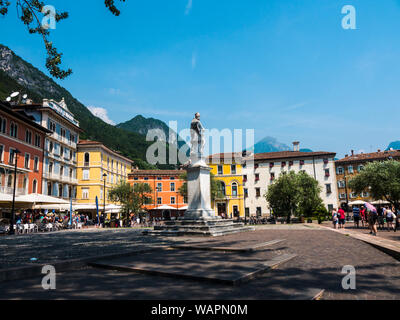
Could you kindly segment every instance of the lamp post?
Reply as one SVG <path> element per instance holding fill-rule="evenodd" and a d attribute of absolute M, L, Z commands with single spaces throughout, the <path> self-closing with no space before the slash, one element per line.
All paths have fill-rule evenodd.
<path fill-rule="evenodd" d="M 14 150 L 14 154 L 15 160 L 14 158 L 15 163 L 14 172 L 13 191 L 13 197 L 11 215 L 10 228 L 9 233 L 10 235 L 14 235 L 15 233 L 14 227 L 15 219 L 15 201 L 16 185 L 17 167 L 18 156 L 20 153 L 21 152 L 17 149 Z"/>
<path fill-rule="evenodd" d="M 344 168 L 344 180 L 345 184 L 346 200 L 346 219 L 348 222 L 349 218 L 349 205 L 348 194 L 347 183 L 346 174 L 345 172 L 346 168 Z"/>
<path fill-rule="evenodd" d="M 103 219 L 105 219 L 105 205 L 106 199 L 105 201 L 106 197 L 106 179 L 107 175 L 105 172 L 103 175 L 103 183 L 104 181 L 103 190 Z"/>

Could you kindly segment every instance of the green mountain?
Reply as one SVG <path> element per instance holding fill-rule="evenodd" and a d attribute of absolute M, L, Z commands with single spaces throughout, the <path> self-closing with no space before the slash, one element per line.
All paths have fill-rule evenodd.
<path fill-rule="evenodd" d="M 18 56 L 10 49 L 0 44 L 0 100 L 5 100 L 10 93 L 17 90 L 28 94 L 29 98 L 36 102 L 41 102 L 43 98 L 53 99 L 59 101 L 64 97 L 69 110 L 74 114 L 76 119 L 80 122 L 80 126 L 85 132 L 80 135 L 81 139 L 88 139 L 102 142 L 108 147 L 118 151 L 125 156 L 131 158 L 139 168 L 145 169 L 156 168 L 146 162 L 146 150 L 152 143 L 146 141 L 145 136 L 137 132 L 116 127 L 106 123 L 91 113 L 89 109 L 71 95 L 69 92 L 39 70 Z M 159 165 L 158 168 L 173 168 L 168 165 Z"/>
<path fill-rule="evenodd" d="M 167 124 L 160 120 L 152 118 L 146 118 L 141 115 L 139 115 L 126 122 L 115 125 L 118 128 L 124 129 L 131 132 L 135 132 L 140 134 L 146 136 L 149 130 L 153 130 L 157 129 L 162 131 L 164 134 L 166 139 L 168 140 L 170 132 L 176 136 L 176 132 L 169 128 Z M 178 147 L 180 148 L 187 143 L 178 135 Z"/>

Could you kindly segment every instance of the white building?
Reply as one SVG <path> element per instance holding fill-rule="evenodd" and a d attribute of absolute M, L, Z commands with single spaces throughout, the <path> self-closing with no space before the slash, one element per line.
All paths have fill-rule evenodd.
<path fill-rule="evenodd" d="M 303 170 L 317 180 L 322 190 L 320 195 L 327 209 L 330 210 L 337 207 L 338 203 L 338 193 L 337 188 L 334 158 L 337 153 L 329 152 L 299 152 L 299 143 L 294 143 L 294 151 L 289 151 L 275 152 L 254 154 L 254 159 L 251 159 L 253 155 L 247 155 L 243 169 L 244 180 L 245 210 L 246 215 L 251 216 L 261 216 L 270 214 L 270 208 L 264 196 L 270 186 L 282 173 L 291 171 L 298 172 Z"/>
<path fill-rule="evenodd" d="M 52 133 L 48 135 L 45 140 L 43 166 L 42 193 L 50 196 L 68 199 L 76 197 L 76 188 L 78 184 L 77 175 L 77 144 L 79 140 L 79 133 L 83 131 L 79 127 L 79 123 L 68 109 L 64 99 L 59 102 L 52 100 L 44 99 L 42 104 L 27 104 L 23 106 L 24 111 L 28 114 L 34 117 L 36 122 L 51 131 Z"/>

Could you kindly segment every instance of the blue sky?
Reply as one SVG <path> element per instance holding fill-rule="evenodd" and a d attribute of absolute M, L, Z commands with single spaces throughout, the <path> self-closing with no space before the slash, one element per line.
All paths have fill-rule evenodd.
<path fill-rule="evenodd" d="M 119 5 L 122 12 L 121 17 L 114 17 L 105 8 L 102 1 L 53 1 L 49 3 L 59 10 L 69 10 L 70 18 L 58 24 L 51 37 L 56 47 L 64 53 L 64 65 L 72 68 L 74 73 L 69 79 L 58 82 L 86 105 L 106 109 L 110 119 L 116 123 L 126 121 L 138 114 L 166 121 L 177 120 L 180 128 L 187 127 L 195 111 L 201 112 L 203 124 L 208 128 L 255 129 L 256 141 L 265 136 L 272 136 L 289 145 L 295 140 L 301 141 L 301 146 L 315 150 L 336 151 L 340 157 L 351 150 L 368 152 L 385 147 L 393 140 L 399 140 L 400 98 L 399 82 L 400 68 L 400 0 L 350 0 L 253 0 L 249 1 L 205 0 L 163 0 L 143 1 L 129 0 Z M 42 42 L 38 36 L 29 35 L 23 25 L 16 20 L 16 13 L 12 6 L 9 16 L 0 19 L 0 42 L 8 46 L 19 55 L 43 71 L 45 56 Z M 343 30 L 341 8 L 348 4 L 354 5 L 357 15 L 357 30 Z"/>

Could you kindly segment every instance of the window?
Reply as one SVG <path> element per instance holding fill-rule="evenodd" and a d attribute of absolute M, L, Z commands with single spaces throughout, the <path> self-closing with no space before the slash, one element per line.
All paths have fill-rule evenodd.
<path fill-rule="evenodd" d="M 56 130 L 56 126 L 55 122 L 54 122 L 50 120 L 49 119 L 48 125 L 48 129 L 53 132 L 57 131 Z"/>
<path fill-rule="evenodd" d="M 222 165 L 218 165 L 218 174 L 221 175 L 223 174 L 223 166 Z"/>
<path fill-rule="evenodd" d="M 52 194 L 52 184 L 53 183 L 49 182 L 47 184 L 47 195 L 51 196 Z"/>
<path fill-rule="evenodd" d="M 225 183 L 221 181 L 220 184 L 221 182 L 221 189 L 223 190 L 221 190 L 223 195 L 225 196 L 226 194 L 226 188 Z"/>
<path fill-rule="evenodd" d="M 270 176 L 270 180 L 273 181 L 275 180 L 275 173 L 271 173 Z"/>
<path fill-rule="evenodd" d="M 357 198 L 357 194 L 355 192 L 351 192 L 350 197 L 351 198 Z"/>
<path fill-rule="evenodd" d="M 237 197 L 238 195 L 238 186 L 236 182 L 235 181 L 232 185 L 232 195 L 233 197 Z"/>
<path fill-rule="evenodd" d="M 347 197 L 346 198 L 346 193 L 341 193 L 339 196 L 340 199 L 346 199 Z"/>
<path fill-rule="evenodd" d="M 247 175 L 244 175 L 243 178 L 243 182 L 247 182 Z"/>
<path fill-rule="evenodd" d="M 157 204 L 160 205 L 162 204 L 162 199 L 163 198 L 159 197 L 157 199 Z"/>
<path fill-rule="evenodd" d="M 171 200 L 171 204 L 175 204 L 175 197 L 171 197 L 170 200 Z"/>
<path fill-rule="evenodd" d="M 257 169 L 259 166 L 259 164 L 254 164 L 254 169 Z"/>
<path fill-rule="evenodd" d="M 0 132 L 4 134 L 6 133 L 6 119 L 2 118 L 0 118 Z"/>
<path fill-rule="evenodd" d="M 89 199 L 89 189 L 87 188 L 82 188 L 82 199 L 86 199 L 85 200 Z"/>
<path fill-rule="evenodd" d="M 89 166 L 90 160 L 90 155 L 87 151 L 84 155 L 84 166 Z"/>
<path fill-rule="evenodd" d="M 65 138 L 66 134 L 66 132 L 64 128 L 60 128 L 60 133 L 61 137 Z"/>
<path fill-rule="evenodd" d="M 231 174 L 236 174 L 236 165 L 231 165 Z"/>
<path fill-rule="evenodd" d="M 0 162 L 3 162 L 4 150 L 4 146 L 2 145 L 0 145 Z"/>
<path fill-rule="evenodd" d="M 340 180 L 342 181 L 338 181 L 338 187 L 341 188 L 345 188 L 346 185 L 344 180 Z"/>
<path fill-rule="evenodd" d="M 348 172 L 352 174 L 354 172 L 353 167 L 351 164 L 349 167 L 348 165 Z"/>
<path fill-rule="evenodd" d="M 175 177 L 170 177 L 170 180 L 175 180 Z"/>
<path fill-rule="evenodd" d="M 18 134 L 18 128 L 17 124 L 16 124 L 13 122 L 11 122 L 10 129 L 10 136 L 17 138 Z"/>
<path fill-rule="evenodd" d="M 40 135 L 36 134 L 35 135 L 35 146 L 40 148 L 41 146 L 41 139 Z"/>
<path fill-rule="evenodd" d="M 249 209 L 247 206 L 245 209 L 245 216 L 248 217 L 249 217 L 250 213 Z"/>
<path fill-rule="evenodd" d="M 30 144 L 32 144 L 32 132 L 30 130 L 26 130 L 25 141 L 26 142 Z"/>
<path fill-rule="evenodd" d="M 255 173 L 255 181 L 259 181 L 260 180 L 258 172 L 256 175 Z"/>
<path fill-rule="evenodd" d="M 15 154 L 15 149 L 9 148 L 9 164 L 12 165 L 14 164 Z"/>
<path fill-rule="evenodd" d="M 34 179 L 32 185 L 32 193 L 38 193 L 37 190 L 37 181 L 38 180 Z"/>
<path fill-rule="evenodd" d="M 157 183 L 157 192 L 162 192 L 162 183 Z"/>
<path fill-rule="evenodd" d="M 260 217 L 262 214 L 262 208 L 261 207 L 257 207 L 256 209 L 256 213 L 257 217 Z"/>
<path fill-rule="evenodd" d="M 293 166 L 294 162 L 293 161 L 289 161 L 289 165 L 290 167 Z"/>
<path fill-rule="evenodd" d="M 282 161 L 284 162 L 281 162 L 281 167 L 285 167 L 286 166 L 286 162 Z"/>
<path fill-rule="evenodd" d="M 175 183 L 170 183 L 170 191 L 175 191 Z"/>
<path fill-rule="evenodd" d="M 342 167 L 337 167 L 337 174 L 342 175 L 340 174 L 344 174 L 344 168 Z"/>
<path fill-rule="evenodd" d="M 358 172 L 361 172 L 364 168 L 364 166 L 363 165 L 359 165 L 358 168 Z"/>
<path fill-rule="evenodd" d="M 51 174 L 53 171 L 53 164 L 51 161 L 49 164 L 49 173 Z"/>
<path fill-rule="evenodd" d="M 329 159 L 328 158 L 324 158 L 323 160 L 324 164 L 328 164 L 329 163 Z"/>
<path fill-rule="evenodd" d="M 260 189 L 261 188 L 257 188 L 255 189 L 256 191 L 256 197 L 260 197 L 261 196 Z"/>
<path fill-rule="evenodd" d="M 269 167 L 272 168 L 274 167 L 274 163 L 272 161 L 270 164 L 269 162 Z"/>
<path fill-rule="evenodd" d="M 148 177 L 144 177 L 144 180 L 147 181 L 150 179 Z"/>
<path fill-rule="evenodd" d="M 30 155 L 26 153 L 25 156 L 25 160 L 24 165 L 26 169 L 29 169 L 30 167 Z"/>
<path fill-rule="evenodd" d="M 300 166 L 302 166 L 306 163 L 305 162 L 304 160 L 300 160 Z"/>
<path fill-rule="evenodd" d="M 326 184 L 326 193 L 328 194 L 332 193 L 331 186 L 331 184 Z"/>
<path fill-rule="evenodd" d="M 7 186 L 9 188 L 11 188 L 13 184 L 13 175 L 9 174 L 11 175 L 8 175 Z"/>
<path fill-rule="evenodd" d="M 135 182 L 136 181 L 140 179 L 138 177 L 134 177 Z"/>
<path fill-rule="evenodd" d="M 52 141 L 49 141 L 49 146 L 48 150 L 51 154 L 53 151 L 54 146 Z"/>
<path fill-rule="evenodd" d="M 64 166 L 61 166 L 60 169 L 60 176 L 62 177 L 64 174 Z"/>
<path fill-rule="evenodd" d="M 246 188 L 244 188 L 244 197 L 247 198 L 248 196 L 248 189 Z"/>
<path fill-rule="evenodd" d="M 329 177 L 330 175 L 330 173 L 329 169 L 325 169 L 325 177 Z"/>
<path fill-rule="evenodd" d="M 162 177 L 157 177 L 157 181 L 158 179 L 159 181 L 162 180 Z"/>

